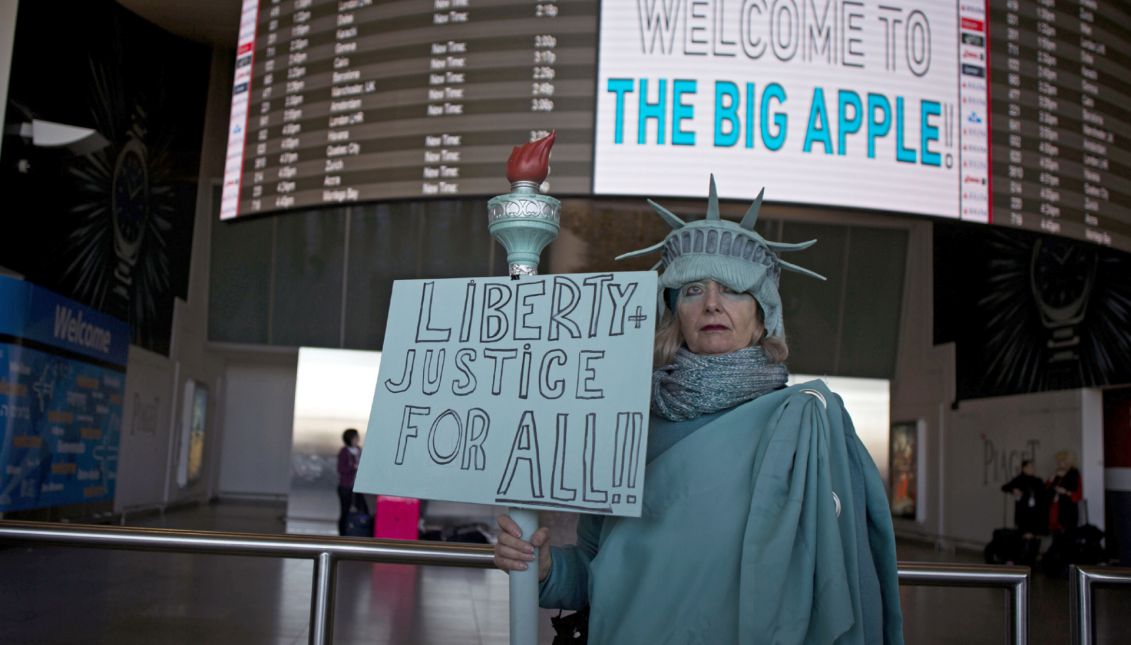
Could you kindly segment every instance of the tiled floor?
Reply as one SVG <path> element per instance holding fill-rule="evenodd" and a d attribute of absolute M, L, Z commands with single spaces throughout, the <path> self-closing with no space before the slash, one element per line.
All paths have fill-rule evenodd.
<path fill-rule="evenodd" d="M 288 645 L 307 642 L 312 566 L 308 561 L 208 555 L 189 555 L 49 547 L 0 547 L 0 644 L 67 644 L 84 643 L 129 644 Z M 339 570 L 333 642 L 341 644 L 494 644 L 508 641 L 507 576 L 491 570 L 342 563 Z M 908 643 L 998 644 L 1004 641 L 1008 596 L 1001 590 L 905 587 L 901 590 Z M 218 504 L 130 520 L 130 524 L 176 528 L 265 532 L 282 532 L 282 506 L 266 504 Z M 1033 581 L 1030 643 L 1068 644 L 1067 582 L 1037 575 Z M 1131 589 L 1097 593 L 1098 643 L 1126 643 L 1131 626 Z M 911 544 L 900 544 L 900 560 L 978 561 L 974 555 L 940 553 Z M 545 611 L 540 642 L 550 643 L 549 617 L 557 612 Z"/>

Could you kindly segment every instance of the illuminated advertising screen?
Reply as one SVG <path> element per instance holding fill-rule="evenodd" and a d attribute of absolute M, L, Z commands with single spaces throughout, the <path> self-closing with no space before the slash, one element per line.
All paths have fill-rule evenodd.
<path fill-rule="evenodd" d="M 985 60 L 963 65 L 960 32 L 984 32 L 984 12 L 971 10 L 961 21 L 953 0 L 909 3 L 792 0 L 781 2 L 681 3 L 603 3 L 593 190 L 600 194 L 701 195 L 710 171 L 728 196 L 752 198 L 766 185 L 768 198 L 783 201 L 882 209 L 985 221 L 988 217 L 986 83 Z M 963 172 L 962 163 L 967 158 L 980 160 L 980 167 Z M 979 98 L 977 104 L 963 104 L 962 96 Z"/>
<path fill-rule="evenodd" d="M 1083 0 L 1070 6 L 1050 0 L 637 0 L 632 2 L 429 0 L 377 4 L 369 0 L 245 0 L 237 55 L 221 218 L 362 201 L 493 195 L 506 191 L 502 167 L 513 145 L 558 130 L 547 191 L 559 196 L 703 196 L 708 173 L 714 173 L 723 199 L 752 199 L 764 185 L 769 201 L 888 211 L 1026 228 L 1131 251 L 1131 155 L 1121 143 L 1131 132 L 1124 108 L 1131 96 L 1125 73 L 1131 60 L 1128 7 L 1111 0 Z"/>

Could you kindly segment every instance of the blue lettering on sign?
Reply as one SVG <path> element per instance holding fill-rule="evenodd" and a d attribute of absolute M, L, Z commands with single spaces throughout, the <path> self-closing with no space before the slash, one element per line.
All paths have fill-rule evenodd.
<path fill-rule="evenodd" d="M 636 142 L 641 145 L 647 144 L 650 122 L 654 122 L 655 144 L 666 145 L 668 132 L 669 86 L 667 79 L 658 79 L 655 84 L 655 99 L 650 99 L 649 79 L 640 79 L 636 85 L 632 79 L 612 78 L 607 81 L 607 91 L 615 95 L 614 122 L 614 144 L 624 143 L 624 128 L 626 105 L 629 94 L 637 92 L 637 123 Z M 674 79 L 671 84 L 670 100 L 671 104 L 671 141 L 673 145 L 693 146 L 696 142 L 695 132 L 684 128 L 688 121 L 694 120 L 694 105 L 688 101 L 697 91 L 697 81 L 693 79 Z"/>
<path fill-rule="evenodd" d="M 719 147 L 728 147 L 733 146 L 737 143 L 742 127 L 737 115 L 740 102 L 737 84 L 727 81 L 717 81 L 715 87 L 715 105 L 714 146 Z"/>
<path fill-rule="evenodd" d="M 804 152 L 809 153 L 813 144 L 818 143 L 825 147 L 825 154 L 832 154 L 833 146 L 828 124 L 828 117 L 823 88 L 815 87 L 812 100 L 809 121 L 803 148 Z"/>
<path fill-rule="evenodd" d="M 633 82 L 631 79 L 615 78 L 610 78 L 607 85 L 608 91 L 615 94 L 615 107 L 614 144 L 623 144 L 625 101 L 625 96 L 633 91 Z"/>
<path fill-rule="evenodd" d="M 695 132 L 683 130 L 684 121 L 690 120 L 694 114 L 694 106 L 684 103 L 685 95 L 694 95 L 697 90 L 697 82 L 693 80 L 675 80 L 673 84 L 672 135 L 672 145 L 695 145 Z"/>
<path fill-rule="evenodd" d="M 741 136 L 745 149 L 754 149 L 756 137 L 760 135 L 767 149 L 773 151 L 780 149 L 785 143 L 787 137 L 788 115 L 782 110 L 775 108 L 774 102 L 780 104 L 786 102 L 787 94 L 779 83 L 769 83 L 758 101 L 755 83 L 745 83 L 744 92 L 740 92 L 737 84 L 729 81 L 717 81 L 715 88 L 714 143 L 715 147 L 730 147 L 736 145 Z M 756 106 L 760 112 L 760 120 L 755 120 Z"/>
<path fill-rule="evenodd" d="M 850 147 L 854 138 L 863 137 L 867 158 L 876 160 L 878 144 L 894 133 L 894 158 L 898 163 L 919 163 L 925 166 L 941 167 L 943 155 L 937 149 L 940 138 L 939 118 L 945 107 L 937 100 L 919 99 L 918 147 L 907 131 L 915 127 L 906 97 L 844 89 L 836 89 L 836 105 L 830 107 L 826 87 L 813 88 L 805 130 L 800 146 L 801 152 L 852 157 Z M 638 145 L 668 145 L 693 146 L 697 144 L 694 97 L 699 89 L 695 79 L 609 78 L 605 89 L 613 96 L 613 144 L 622 145 L 628 137 Z M 784 108 L 789 93 L 781 83 L 768 82 L 758 97 L 755 83 L 716 79 L 714 83 L 711 143 L 716 148 L 736 148 L 741 140 L 743 148 L 753 149 L 759 136 L 768 152 L 782 150 L 789 138 L 789 113 Z M 633 97 L 635 101 L 635 118 L 630 118 Z M 635 133 L 625 132 L 635 125 Z"/>
<path fill-rule="evenodd" d="M 839 125 L 837 154 L 843 157 L 846 153 L 846 140 L 848 135 L 859 131 L 863 123 L 862 106 L 858 93 L 848 90 L 839 90 L 838 95 L 838 115 Z M 851 107 L 851 116 L 848 112 Z"/>
<path fill-rule="evenodd" d="M 784 89 L 779 83 L 770 83 L 763 92 L 761 104 L 761 127 L 762 137 L 767 149 L 772 151 L 780 149 L 784 145 L 788 126 L 788 115 L 783 112 L 773 113 L 773 122 L 776 128 L 775 132 L 771 133 L 768 123 L 768 117 L 771 113 L 770 102 L 775 100 L 782 104 L 788 99 Z"/>
<path fill-rule="evenodd" d="M 869 93 L 867 101 L 868 119 L 868 128 L 867 132 L 868 142 L 868 158 L 875 158 L 875 143 L 877 138 L 884 137 L 891 131 L 891 105 L 887 98 L 881 94 Z M 882 119 L 877 120 L 877 113 L 882 113 Z"/>
<path fill-rule="evenodd" d="M 666 80 L 660 79 L 657 84 L 658 88 L 658 95 L 655 102 L 648 102 L 648 79 L 640 79 L 640 86 L 638 108 L 637 144 L 646 144 L 646 125 L 648 120 L 652 119 L 656 120 L 656 142 L 661 145 L 665 143 L 666 105 L 667 87 Z"/>
<path fill-rule="evenodd" d="M 922 163 L 926 165 L 939 166 L 941 162 L 940 154 L 929 149 L 929 144 L 938 140 L 938 128 L 930 122 L 929 117 L 941 115 L 941 105 L 935 101 L 921 101 L 921 122 L 920 126 L 921 138 L 921 151 Z"/>
<path fill-rule="evenodd" d="M 903 97 L 897 97 L 896 102 L 896 157 L 897 161 L 907 163 L 915 163 L 917 160 L 916 150 L 905 148 L 904 141 L 904 101 Z"/>

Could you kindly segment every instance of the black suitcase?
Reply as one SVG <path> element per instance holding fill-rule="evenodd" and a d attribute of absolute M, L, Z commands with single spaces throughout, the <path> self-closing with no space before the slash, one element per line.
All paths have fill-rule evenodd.
<path fill-rule="evenodd" d="M 1048 575 L 1061 577 L 1066 574 L 1069 565 L 1094 565 L 1107 561 L 1103 542 L 1105 533 L 1096 526 L 1087 522 L 1087 508 L 1086 501 L 1081 501 L 1081 506 L 1085 523 L 1079 526 L 1073 527 L 1054 537 L 1052 544 L 1042 557 L 1042 568 Z"/>
<path fill-rule="evenodd" d="M 457 526 L 445 531 L 444 541 L 474 544 L 491 544 L 492 540 L 490 535 L 488 526 L 481 523 L 474 523 Z"/>
<path fill-rule="evenodd" d="M 1040 539 L 1035 537 L 1026 539 L 1019 530 L 1011 528 L 1001 528 L 994 531 L 992 541 L 984 548 L 984 559 L 987 564 L 1033 565 L 1036 561 L 1040 548 Z"/>
<path fill-rule="evenodd" d="M 472 523 L 453 526 L 429 526 L 420 532 L 420 540 L 466 543 L 475 544 L 489 544 L 493 542 L 488 525 L 481 523 Z"/>
<path fill-rule="evenodd" d="M 1104 545 L 1104 532 L 1094 525 L 1085 524 L 1070 531 L 1071 564 L 1095 565 L 1105 561 L 1106 557 Z"/>

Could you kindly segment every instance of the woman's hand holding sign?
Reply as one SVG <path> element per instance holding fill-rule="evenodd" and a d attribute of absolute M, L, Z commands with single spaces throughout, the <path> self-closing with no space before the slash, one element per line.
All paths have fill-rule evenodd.
<path fill-rule="evenodd" d="M 534 549 L 539 547 L 538 578 L 541 582 L 549 575 L 552 564 L 552 557 L 549 542 L 549 529 L 545 527 L 539 528 L 529 541 L 523 540 L 521 529 L 509 515 L 504 514 L 497 517 L 500 533 L 494 549 L 494 560 L 496 567 L 507 572 L 528 569 L 528 564 L 534 560 Z"/>

